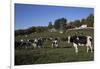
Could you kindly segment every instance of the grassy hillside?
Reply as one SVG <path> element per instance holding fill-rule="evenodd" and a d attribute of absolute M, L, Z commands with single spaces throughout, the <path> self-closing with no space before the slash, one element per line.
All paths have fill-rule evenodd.
<path fill-rule="evenodd" d="M 90 61 L 94 60 L 94 53 L 86 53 L 86 47 L 79 47 L 79 53 L 77 54 L 75 54 L 74 49 L 72 46 L 72 44 L 69 44 L 65 41 L 59 41 L 59 48 L 51 48 L 51 43 L 52 42 L 48 41 L 44 43 L 44 47 L 46 48 L 42 48 L 38 49 L 40 48 L 32 49 L 34 48 L 28 49 L 16 49 L 15 52 L 15 65 L 21 65 L 34 64 L 38 64 L 53 63 L 68 62 L 84 61 Z M 89 35 L 93 37 L 94 33 L 93 35 L 94 32 L 93 29 L 84 29 L 82 30 L 74 30 L 66 31 L 62 34 L 61 34 L 58 32 L 51 32 L 53 33 L 48 32 L 40 33 L 36 33 L 28 35 L 28 37 L 25 37 L 25 35 L 23 36 L 19 36 L 15 37 L 15 41 L 16 40 L 24 39 L 24 40 L 28 39 L 32 39 L 38 37 L 55 37 L 64 38 L 70 35 L 71 36 L 76 34 L 79 35 Z"/>

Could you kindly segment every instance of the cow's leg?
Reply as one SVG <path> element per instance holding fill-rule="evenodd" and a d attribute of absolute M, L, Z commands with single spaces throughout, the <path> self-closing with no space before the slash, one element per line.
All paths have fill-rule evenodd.
<path fill-rule="evenodd" d="M 78 45 L 74 43 L 73 44 L 73 45 L 75 49 L 75 53 L 78 53 L 78 46 L 77 48 Z"/>
<path fill-rule="evenodd" d="M 70 36 L 68 36 L 68 43 L 70 43 Z"/>
<path fill-rule="evenodd" d="M 89 46 L 92 54 L 93 50 L 92 45 Z"/>
<path fill-rule="evenodd" d="M 43 47 L 45 46 L 41 45 L 42 48 L 45 48 Z"/>
<path fill-rule="evenodd" d="M 87 54 L 89 50 L 90 47 L 91 53 L 93 52 L 92 48 L 93 50 L 92 45 L 90 41 L 89 43 L 87 43 L 86 47 L 87 45 Z"/>
<path fill-rule="evenodd" d="M 27 49 L 28 48 L 28 44 L 26 43 L 25 45 L 25 49 Z"/>
<path fill-rule="evenodd" d="M 41 48 L 41 45 L 38 45 L 38 48 Z"/>
<path fill-rule="evenodd" d="M 93 51 L 92 48 L 92 42 L 89 40 L 92 39 L 91 35 L 90 37 L 89 35 L 87 38 L 87 45 L 86 46 L 90 48 L 92 54 Z"/>
<path fill-rule="evenodd" d="M 57 47 L 55 48 L 58 48 L 58 44 L 54 45 Z"/>
<path fill-rule="evenodd" d="M 87 46 L 87 54 L 89 50 L 89 46 Z"/>
<path fill-rule="evenodd" d="M 29 47 L 25 46 L 26 49 Z"/>
<path fill-rule="evenodd" d="M 54 48 L 54 44 L 52 44 L 52 48 Z"/>
<path fill-rule="evenodd" d="M 91 45 L 90 50 L 91 48 L 91 54 L 93 51 L 93 47 Z"/>
<path fill-rule="evenodd" d="M 34 48 L 36 48 L 36 44 L 34 43 L 32 44 Z"/>

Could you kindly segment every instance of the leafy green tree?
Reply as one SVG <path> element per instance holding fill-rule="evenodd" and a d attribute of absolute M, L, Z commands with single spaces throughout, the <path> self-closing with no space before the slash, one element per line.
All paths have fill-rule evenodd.
<path fill-rule="evenodd" d="M 66 29 L 67 19 L 63 18 L 62 18 L 55 20 L 54 25 L 54 27 L 57 29 L 64 29 L 62 30 Z"/>
<path fill-rule="evenodd" d="M 81 24 L 80 20 L 75 20 L 74 22 L 74 26 L 78 27 L 82 25 Z"/>
<path fill-rule="evenodd" d="M 40 26 L 36 27 L 36 32 L 38 32 L 38 33 L 47 31 L 47 27 L 43 26 Z"/>
<path fill-rule="evenodd" d="M 49 22 L 48 28 L 51 29 L 53 28 L 52 22 Z"/>
<path fill-rule="evenodd" d="M 27 31 L 27 35 L 28 34 L 36 32 L 36 27 L 31 27 L 26 30 Z"/>
<path fill-rule="evenodd" d="M 93 27 L 94 23 L 94 16 L 95 15 L 91 14 L 86 18 L 84 20 L 84 18 L 80 20 L 77 20 L 73 21 L 73 25 L 77 27 L 81 26 L 81 25 L 85 24 L 89 27 Z"/>
<path fill-rule="evenodd" d="M 89 27 L 93 27 L 94 23 L 94 16 L 95 15 L 91 14 L 86 18 L 87 24 Z"/>
<path fill-rule="evenodd" d="M 74 21 L 73 23 L 72 21 L 68 23 L 66 29 L 68 29 L 75 28 Z"/>

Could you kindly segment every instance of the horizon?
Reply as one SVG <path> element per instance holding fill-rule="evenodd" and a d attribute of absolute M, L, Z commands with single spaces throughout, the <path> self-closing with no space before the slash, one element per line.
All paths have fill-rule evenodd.
<path fill-rule="evenodd" d="M 51 23 L 54 24 L 54 21 L 57 19 L 62 18 L 66 18 L 67 20 L 67 22 L 75 21 L 76 20 L 80 20 L 84 18 L 85 18 L 91 14 L 94 14 L 94 9 L 92 8 L 81 7 L 77 7 L 61 6 L 56 6 L 46 5 L 42 5 L 26 4 L 15 4 L 15 30 L 22 29 L 26 29 L 33 26 L 37 27 L 38 26 L 48 26 L 49 22 L 53 22 Z"/>

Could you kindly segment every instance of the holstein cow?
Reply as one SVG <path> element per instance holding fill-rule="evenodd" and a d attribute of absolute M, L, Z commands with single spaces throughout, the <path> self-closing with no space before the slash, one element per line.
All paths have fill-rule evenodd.
<path fill-rule="evenodd" d="M 30 42 L 25 41 L 22 39 L 19 41 L 15 41 L 15 48 L 30 48 L 31 44 Z"/>
<path fill-rule="evenodd" d="M 21 40 L 21 45 L 20 46 L 25 48 L 28 49 L 26 48 L 31 48 L 32 44 L 31 46 L 31 42 L 27 41 L 29 40 L 25 41 L 22 39 Z"/>
<path fill-rule="evenodd" d="M 31 43 L 31 47 L 32 45 L 35 49 L 37 45 L 36 44 L 37 41 L 34 39 L 28 39 L 27 41 Z M 36 42 L 35 43 L 35 41 L 36 41 Z"/>
<path fill-rule="evenodd" d="M 43 42 L 42 38 L 38 38 L 37 46 L 38 48 L 42 48 L 43 46 Z"/>
<path fill-rule="evenodd" d="M 38 39 L 35 38 L 33 43 L 32 44 L 35 49 L 37 47 Z"/>
<path fill-rule="evenodd" d="M 31 42 L 31 44 L 35 49 L 37 46 L 37 42 L 39 41 L 35 38 L 36 39 L 29 39 L 26 41 Z"/>
<path fill-rule="evenodd" d="M 53 47 L 57 48 L 58 46 L 58 39 L 56 37 L 52 42 L 52 48 L 55 48 Z"/>
<path fill-rule="evenodd" d="M 42 48 L 43 46 L 43 39 L 41 38 L 35 38 L 34 40 L 30 39 L 32 40 L 28 40 L 30 43 L 31 41 L 31 43 L 34 48 Z"/>
<path fill-rule="evenodd" d="M 87 54 L 90 48 L 92 54 L 93 50 L 92 49 L 92 37 L 90 36 L 78 36 L 74 35 L 76 36 L 68 36 L 68 43 L 73 43 L 73 45 L 75 49 L 75 53 L 78 53 L 78 46 L 86 46 L 87 48 Z"/>
<path fill-rule="evenodd" d="M 21 48 L 21 46 L 22 42 L 18 41 L 15 41 L 15 50 L 17 48 Z"/>

